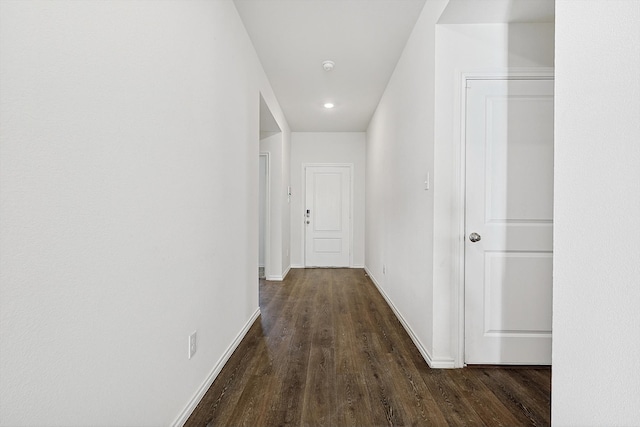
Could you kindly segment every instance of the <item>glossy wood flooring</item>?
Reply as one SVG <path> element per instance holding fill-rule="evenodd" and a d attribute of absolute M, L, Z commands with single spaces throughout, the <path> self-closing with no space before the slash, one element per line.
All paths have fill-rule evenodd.
<path fill-rule="evenodd" d="M 384 300 L 362 269 L 307 269 L 291 271 L 284 282 L 262 282 L 260 289 L 261 315 L 221 372 L 188 421 L 186 426 L 457 426 L 541 426 L 550 424 L 550 369 L 471 368 L 451 370 L 434 370 L 430 369 Z"/>

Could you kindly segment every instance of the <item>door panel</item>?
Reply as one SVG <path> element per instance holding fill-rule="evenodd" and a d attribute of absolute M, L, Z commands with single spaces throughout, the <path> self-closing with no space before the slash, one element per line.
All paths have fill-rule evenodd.
<path fill-rule="evenodd" d="M 545 283 L 552 272 L 552 255 L 548 253 L 508 252 L 490 252 L 485 254 L 485 281 L 487 288 L 485 292 L 485 333 L 495 336 L 503 335 L 508 336 L 547 333 L 551 330 L 551 307 L 548 303 L 551 299 L 551 287 L 539 285 Z"/>
<path fill-rule="evenodd" d="M 486 96 L 487 136 L 486 140 L 487 164 L 486 178 L 488 195 L 487 216 L 492 221 L 512 221 L 527 222 L 544 220 L 551 221 L 553 212 L 553 198 L 548 196 L 553 194 L 553 174 L 547 173 L 553 164 L 553 106 L 553 98 L 542 96 L 520 96 L 513 94 L 507 96 Z M 539 138 L 542 133 L 546 134 L 547 138 Z M 549 124 L 543 129 L 541 123 Z"/>
<path fill-rule="evenodd" d="M 551 354 L 553 183 L 553 80 L 475 80 L 469 82 L 467 92 L 466 142 L 465 293 L 465 362 L 469 364 L 551 364 Z M 470 233 L 478 233 L 482 239 L 472 243 Z"/>
<path fill-rule="evenodd" d="M 314 229 L 317 231 L 325 231 L 329 232 L 342 230 L 342 208 L 341 197 L 342 185 L 341 187 L 342 174 L 334 172 L 328 173 L 315 171 L 312 176 L 313 190 L 313 207 Z"/>
<path fill-rule="evenodd" d="M 348 166 L 308 166 L 305 170 L 306 186 L 305 249 L 305 265 L 309 267 L 348 267 L 350 260 L 350 207 L 351 171 Z"/>

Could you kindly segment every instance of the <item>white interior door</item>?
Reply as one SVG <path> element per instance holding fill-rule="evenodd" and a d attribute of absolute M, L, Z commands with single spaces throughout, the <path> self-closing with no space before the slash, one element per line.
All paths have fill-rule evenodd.
<path fill-rule="evenodd" d="M 306 186 L 305 227 L 305 266 L 310 267 L 348 267 L 350 263 L 350 230 L 351 168 L 347 166 L 307 166 L 305 170 Z"/>
<path fill-rule="evenodd" d="M 552 286 L 553 170 L 553 80 L 469 80 L 467 87 L 466 136 L 465 300 L 465 363 L 470 364 L 551 364 Z"/>

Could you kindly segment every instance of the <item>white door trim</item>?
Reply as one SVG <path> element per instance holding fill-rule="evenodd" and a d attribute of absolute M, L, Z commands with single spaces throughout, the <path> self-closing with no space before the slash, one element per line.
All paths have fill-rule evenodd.
<path fill-rule="evenodd" d="M 271 275 L 270 261 L 271 243 L 271 223 L 270 219 L 271 215 L 271 210 L 270 191 L 271 179 L 270 152 L 260 152 L 259 157 L 266 157 L 265 198 L 265 226 L 264 247 L 265 255 L 264 261 L 265 265 L 264 267 L 265 271 L 264 272 L 265 278 L 269 278 Z"/>
<path fill-rule="evenodd" d="M 350 181 L 349 186 L 350 190 L 349 213 L 349 222 L 350 226 L 349 235 L 349 268 L 353 268 L 353 225 L 354 197 L 353 193 L 354 189 L 354 163 L 303 163 L 301 168 L 302 180 L 301 190 L 302 210 L 300 213 L 301 243 L 301 254 L 304 266 L 306 269 L 306 250 L 305 205 L 304 201 L 306 200 L 306 167 L 348 167 L 350 174 Z"/>
<path fill-rule="evenodd" d="M 478 71 L 460 72 L 458 81 L 460 82 L 457 88 L 457 114 L 454 114 L 454 130 L 458 131 L 458 136 L 454 135 L 454 140 L 457 151 L 453 158 L 455 179 L 454 186 L 454 199 L 458 208 L 454 210 L 458 238 L 454 241 L 452 253 L 457 254 L 454 258 L 454 267 L 452 300 L 458 302 L 455 306 L 456 313 L 451 313 L 456 325 L 451 332 L 457 335 L 452 342 L 457 342 L 457 351 L 454 357 L 454 366 L 460 368 L 465 366 L 464 356 L 465 352 L 465 224 L 466 161 L 466 92 L 467 82 L 471 80 L 489 80 L 538 79 L 543 80 L 554 79 L 554 68 L 540 67 L 538 68 L 518 68 L 490 71 Z"/>

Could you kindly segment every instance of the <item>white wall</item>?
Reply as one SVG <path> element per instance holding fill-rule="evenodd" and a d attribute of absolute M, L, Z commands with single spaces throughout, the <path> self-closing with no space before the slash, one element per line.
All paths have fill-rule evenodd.
<path fill-rule="evenodd" d="M 460 178 L 461 174 L 461 108 L 461 85 L 462 73 L 503 72 L 507 70 L 527 70 L 534 71 L 554 66 L 554 24 L 549 23 L 523 24 L 488 24 L 436 25 L 436 46 L 435 137 L 433 182 L 434 200 L 434 270 L 433 274 L 434 300 L 439 302 L 434 305 L 434 335 L 433 352 L 435 357 L 456 359 L 457 365 L 462 367 L 463 355 L 458 353 L 458 291 L 460 276 L 460 247 L 456 244 L 461 238 L 460 222 L 461 204 Z"/>
<path fill-rule="evenodd" d="M 353 187 L 354 191 L 353 198 L 353 267 L 364 267 L 365 215 L 365 156 L 366 138 L 364 132 L 335 133 L 314 133 L 292 132 L 291 137 L 291 184 L 292 188 L 291 209 L 291 261 L 293 267 L 304 267 L 304 212 L 305 196 L 303 164 L 308 163 L 350 163 L 354 165 Z"/>
<path fill-rule="evenodd" d="M 427 2 L 368 129 L 367 145 L 366 267 L 412 332 L 423 354 L 433 367 L 453 367 L 462 363 L 462 355 L 458 354 L 458 283 L 454 280 L 459 271 L 459 254 L 455 244 L 460 239 L 459 220 L 460 131 L 460 80 L 462 72 L 493 71 L 516 67 L 536 68 L 553 66 L 553 24 L 491 24 L 435 25 L 447 2 Z M 429 174 L 431 187 L 427 192 L 423 186 Z"/>
<path fill-rule="evenodd" d="M 0 333 L 2 337 L 0 367 L 1 426 L 50 425 L 169 425 L 185 409 L 257 308 L 259 95 L 261 91 L 288 139 L 288 128 L 232 1 L 34 1 L 2 1 L 0 21 L 0 203 Z M 198 350 L 193 359 L 187 360 L 187 336 L 198 330 Z"/>
<path fill-rule="evenodd" d="M 289 261 L 286 253 L 289 247 L 288 233 L 284 233 L 285 227 L 289 228 L 289 223 L 284 223 L 284 213 L 288 216 L 289 206 L 284 181 L 288 174 L 289 164 L 285 163 L 283 137 L 283 133 L 277 133 L 260 140 L 260 152 L 269 153 L 269 230 L 268 265 L 264 266 L 267 280 L 283 280 L 289 269 Z"/>
<path fill-rule="evenodd" d="M 604 0 L 558 0 L 556 7 L 556 124 L 555 147 L 554 317 L 552 422 L 557 426 L 635 426 L 640 425 L 640 234 L 640 41 L 640 2 Z"/>
<path fill-rule="evenodd" d="M 284 278 L 291 268 L 291 216 L 290 199 L 288 195 L 289 186 L 291 186 L 291 133 L 287 127 L 287 132 L 283 132 L 282 149 L 282 180 L 280 190 L 282 197 L 282 204 L 281 231 L 282 244 L 281 253 L 281 269 Z"/>
<path fill-rule="evenodd" d="M 424 184 L 427 174 L 433 172 L 434 124 L 435 28 L 437 19 L 447 1 L 427 1 L 367 130 L 366 211 L 366 266 L 369 273 L 398 310 L 400 315 L 413 331 L 426 359 L 433 359 L 431 353 L 433 337 L 433 191 L 425 191 Z M 440 361 L 429 360 L 438 366 Z"/>
<path fill-rule="evenodd" d="M 261 153 L 259 161 L 259 256 L 258 263 L 259 267 L 265 267 L 266 241 L 266 236 L 267 232 L 266 227 L 267 223 L 266 222 L 268 215 L 267 210 L 268 180 L 267 182 L 268 162 L 268 154 L 262 155 Z"/>

